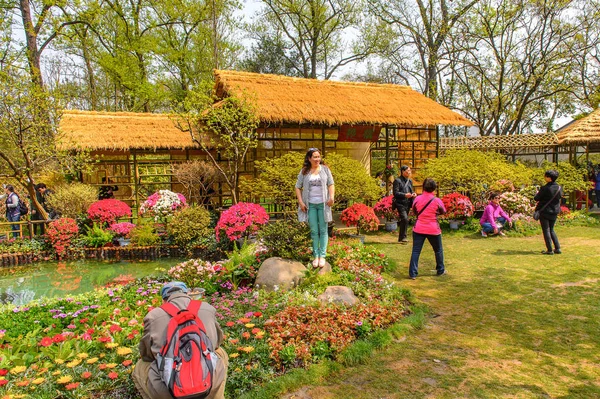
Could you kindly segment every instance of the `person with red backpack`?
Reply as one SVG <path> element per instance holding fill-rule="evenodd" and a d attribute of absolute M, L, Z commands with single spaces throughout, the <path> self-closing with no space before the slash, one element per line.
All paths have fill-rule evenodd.
<path fill-rule="evenodd" d="M 210 304 L 192 299 L 187 293 L 188 289 L 184 282 L 174 281 L 165 284 L 161 290 L 163 305 L 153 309 L 145 316 L 143 335 L 139 345 L 140 358 L 131 376 L 143 399 L 171 399 L 175 398 L 198 399 L 223 399 L 228 367 L 228 354 L 220 347 L 223 341 L 223 333 L 216 319 L 216 310 Z"/>

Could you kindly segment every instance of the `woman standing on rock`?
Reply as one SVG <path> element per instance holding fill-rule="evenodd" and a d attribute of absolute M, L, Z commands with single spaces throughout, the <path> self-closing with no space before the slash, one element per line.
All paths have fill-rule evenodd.
<path fill-rule="evenodd" d="M 303 167 L 298 175 L 295 190 L 299 205 L 298 212 L 298 217 L 300 222 L 308 222 L 310 228 L 313 245 L 314 267 L 324 267 L 326 263 L 326 259 L 328 240 L 328 223 L 332 221 L 332 214 L 331 207 L 334 202 L 335 191 L 334 186 L 334 181 L 330 170 L 323 162 L 319 149 L 315 148 L 309 148 L 305 156 Z"/>

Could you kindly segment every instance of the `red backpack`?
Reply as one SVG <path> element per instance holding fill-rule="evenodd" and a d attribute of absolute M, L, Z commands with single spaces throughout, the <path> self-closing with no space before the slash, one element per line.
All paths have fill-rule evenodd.
<path fill-rule="evenodd" d="M 179 309 L 171 303 L 165 303 L 160 307 L 171 316 L 167 329 L 166 341 L 156 359 L 161 378 L 174 398 L 189 399 L 202 399 L 207 397 L 211 391 L 214 371 L 218 357 L 214 352 L 212 343 L 206 333 L 205 327 L 198 314 L 202 301 L 191 300 L 187 309 Z"/>

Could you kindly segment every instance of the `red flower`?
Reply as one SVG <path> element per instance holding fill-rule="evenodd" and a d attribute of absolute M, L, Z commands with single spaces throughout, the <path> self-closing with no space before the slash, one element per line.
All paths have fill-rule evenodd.
<path fill-rule="evenodd" d="M 222 213 L 220 218 L 215 228 L 217 242 L 224 234 L 231 241 L 244 237 L 257 232 L 261 225 L 266 224 L 269 220 L 269 216 L 264 208 L 257 204 L 242 202 L 237 203 Z"/>
<path fill-rule="evenodd" d="M 8 384 L 8 380 L 0 380 L 0 387 L 5 385 Z"/>
<path fill-rule="evenodd" d="M 378 229 L 379 221 L 372 208 L 364 204 L 356 203 L 342 211 L 341 220 L 343 222 L 348 226 L 356 226 L 357 230 L 357 234 L 360 234 L 360 230 L 374 231 Z"/>
<path fill-rule="evenodd" d="M 130 359 L 123 361 L 122 364 L 123 366 L 127 367 L 131 365 L 133 363 L 132 360 L 128 360 Z"/>
<path fill-rule="evenodd" d="M 0 369 L 0 376 L 4 376 L 7 375 L 8 371 L 7 369 Z"/>
<path fill-rule="evenodd" d="M 99 365 L 99 369 L 102 370 L 106 369 L 107 367 L 107 365 L 103 363 Z"/>
<path fill-rule="evenodd" d="M 109 378 L 113 380 L 117 378 L 118 378 L 118 373 L 114 372 L 110 372 L 108 375 Z"/>
<path fill-rule="evenodd" d="M 66 337 L 60 334 L 56 334 L 52 339 L 52 340 L 54 343 L 58 343 L 62 342 L 66 340 Z"/>
<path fill-rule="evenodd" d="M 254 317 L 260 317 L 262 316 L 262 312 L 256 311 L 258 312 L 255 312 L 253 313 Z"/>
<path fill-rule="evenodd" d="M 230 321 L 226 323 L 226 326 L 228 327 L 232 327 L 236 324 L 232 321 Z"/>
<path fill-rule="evenodd" d="M 250 333 L 248 332 L 244 332 L 243 334 L 242 332 L 242 337 L 246 339 L 250 338 Z"/>
<path fill-rule="evenodd" d="M 79 319 L 79 323 L 83 324 L 87 322 L 88 320 L 88 318 L 84 318 L 80 320 Z"/>
<path fill-rule="evenodd" d="M 119 326 L 115 324 L 114 324 L 110 326 L 109 330 L 113 333 L 122 331 L 122 328 Z"/>
<path fill-rule="evenodd" d="M 82 373 L 81 376 L 83 379 L 87 379 L 91 377 L 92 375 L 92 373 L 88 371 L 86 371 Z"/>
<path fill-rule="evenodd" d="M 80 384 L 80 382 L 76 382 L 68 384 L 64 387 L 68 390 L 72 390 L 78 388 Z"/>
<path fill-rule="evenodd" d="M 130 207 L 124 202 L 114 199 L 104 199 L 95 202 L 87 209 L 88 217 L 95 222 L 110 224 L 115 222 L 119 218 L 132 215 Z"/>
<path fill-rule="evenodd" d="M 104 343 L 111 342 L 112 340 L 112 338 L 108 337 L 102 337 L 98 338 L 98 341 Z"/>
<path fill-rule="evenodd" d="M 43 337 L 41 341 L 39 343 L 40 346 L 46 347 L 51 346 L 53 342 L 54 342 L 52 338 L 48 337 Z M 1 373 L 0 375 L 2 375 Z"/>

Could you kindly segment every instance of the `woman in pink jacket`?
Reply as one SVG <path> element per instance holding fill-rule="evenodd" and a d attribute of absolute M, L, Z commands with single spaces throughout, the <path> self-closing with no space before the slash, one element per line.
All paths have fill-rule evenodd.
<path fill-rule="evenodd" d="M 434 192 L 438 186 L 432 178 L 426 178 L 423 183 L 423 193 L 415 198 L 412 207 L 414 214 L 418 217 L 412 232 L 413 238 L 413 245 L 409 268 L 409 277 L 414 280 L 418 274 L 418 263 L 421 251 L 425 241 L 427 239 L 434 250 L 436 262 L 436 270 L 438 276 L 446 274 L 444 263 L 441 229 L 437 220 L 437 216 L 447 212 L 441 200 L 435 196 Z"/>
<path fill-rule="evenodd" d="M 508 222 L 510 226 L 512 223 L 511 219 L 499 205 L 500 197 L 499 193 L 492 193 L 489 198 L 489 202 L 485 209 L 480 221 L 480 225 L 482 226 L 482 236 L 486 237 L 490 234 L 505 236 L 506 235 L 502 232 L 503 226 Z"/>

